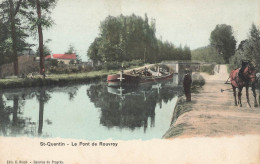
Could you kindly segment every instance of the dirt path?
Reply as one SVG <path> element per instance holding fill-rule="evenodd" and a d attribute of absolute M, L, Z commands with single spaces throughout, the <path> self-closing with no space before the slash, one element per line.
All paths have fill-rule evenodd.
<path fill-rule="evenodd" d="M 231 85 L 224 84 L 227 79 L 229 75 L 227 71 L 227 67 L 225 65 L 221 65 L 219 71 L 214 75 L 210 75 L 202 73 L 200 74 L 206 79 L 206 83 L 200 91 L 196 94 L 192 94 L 192 102 L 182 104 L 179 108 L 177 112 L 182 113 L 172 125 L 163 137 L 165 138 L 182 137 L 188 137 L 201 136 L 205 137 L 210 136 L 232 136 L 237 135 L 256 134 L 260 134 L 260 107 L 254 107 L 253 96 L 251 90 L 249 92 L 251 104 L 251 108 L 247 107 L 245 89 L 243 89 L 242 96 L 242 101 L 243 107 L 234 106 L 233 94 L 232 90 L 224 91 L 222 94 L 221 89 L 227 89 L 231 88 Z"/>

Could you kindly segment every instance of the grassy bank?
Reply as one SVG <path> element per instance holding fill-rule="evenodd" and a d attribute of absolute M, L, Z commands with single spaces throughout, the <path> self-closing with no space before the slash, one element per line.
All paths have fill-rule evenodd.
<path fill-rule="evenodd" d="M 185 98 L 185 96 L 181 96 L 183 97 L 179 97 L 177 101 L 174 109 L 172 118 L 171 122 L 170 127 L 163 136 L 162 138 L 171 138 L 173 136 L 179 136 L 183 131 L 183 124 L 177 125 L 179 126 L 174 126 L 174 123 L 177 121 L 178 117 L 187 112 L 190 112 L 191 110 L 192 109 L 185 104 L 187 104 Z"/>
<path fill-rule="evenodd" d="M 186 100 L 185 96 L 180 96 L 182 97 L 179 97 L 176 103 L 175 107 L 173 111 L 173 114 L 171 122 L 171 127 L 163 136 L 163 138 L 170 138 L 173 136 L 180 136 L 183 131 L 183 126 L 186 124 L 180 124 L 176 126 L 173 126 L 179 117 L 185 113 L 189 112 L 193 109 L 191 107 L 192 103 L 187 103 Z M 199 94 L 201 89 L 205 84 L 205 79 L 198 73 L 192 74 L 192 76 L 193 82 L 191 87 L 191 91 L 193 94 Z M 192 98 L 193 100 L 193 97 Z"/>
<path fill-rule="evenodd" d="M 84 83 L 102 79 L 107 77 L 106 76 L 110 74 L 118 73 L 119 70 L 121 70 L 121 65 L 116 65 L 113 70 L 112 67 L 107 68 L 105 64 L 102 70 L 91 71 L 89 72 L 72 73 L 69 70 L 70 73 L 63 74 L 58 71 L 60 73 L 47 74 L 46 78 L 44 80 L 41 75 L 36 76 L 32 79 L 28 78 L 22 79 L 24 78 L 16 78 L 0 79 L 0 89 L 19 88 L 28 87 L 49 86 L 57 86 L 69 84 Z M 131 69 L 138 68 L 144 64 L 139 62 L 141 61 L 132 61 L 124 64 L 126 69 Z"/>
<path fill-rule="evenodd" d="M 4 79 L 0 79 L 0 89 L 16 88 L 29 87 L 46 86 L 57 85 L 61 85 L 75 83 L 89 82 L 100 79 L 104 78 L 108 75 L 119 71 L 114 70 L 106 71 L 103 70 L 99 71 L 94 71 L 85 73 L 65 74 L 53 74 L 47 75 L 45 79 L 44 80 L 41 76 L 37 76 L 33 79 L 27 78 L 24 79 L 20 78 Z"/>

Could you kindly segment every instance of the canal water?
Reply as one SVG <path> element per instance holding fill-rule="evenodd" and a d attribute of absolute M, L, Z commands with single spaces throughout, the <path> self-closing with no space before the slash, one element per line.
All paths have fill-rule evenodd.
<path fill-rule="evenodd" d="M 0 91 L 0 135 L 17 137 L 21 136 L 36 137 L 52 138 L 56 137 L 78 139 L 95 140 L 113 139 L 118 140 L 128 140 L 137 139 L 146 140 L 150 139 L 161 138 L 169 127 L 173 111 L 178 97 L 181 93 L 181 89 L 178 75 L 175 75 L 172 80 L 161 83 L 157 83 L 128 88 L 115 88 L 107 87 L 105 83 L 99 82 L 94 83 L 59 87 L 37 88 L 14 89 L 10 90 Z"/>

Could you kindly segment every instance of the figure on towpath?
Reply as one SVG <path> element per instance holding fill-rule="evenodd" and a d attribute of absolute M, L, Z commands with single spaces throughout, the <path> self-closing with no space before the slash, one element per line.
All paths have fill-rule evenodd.
<path fill-rule="evenodd" d="M 187 102 L 191 101 L 191 90 L 192 78 L 190 72 L 190 71 L 187 67 L 185 70 L 185 74 L 183 82 L 184 94 L 185 92 L 186 100 Z"/>

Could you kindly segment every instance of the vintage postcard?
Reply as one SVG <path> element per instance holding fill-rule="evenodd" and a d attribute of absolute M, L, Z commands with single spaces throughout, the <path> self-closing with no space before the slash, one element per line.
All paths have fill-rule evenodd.
<path fill-rule="evenodd" d="M 0 0 L 0 164 L 69 164 L 106 163 L 117 164 L 137 163 L 144 164 L 173 163 L 190 164 L 227 163 L 260 164 L 260 0 L 88 0 Z"/>

